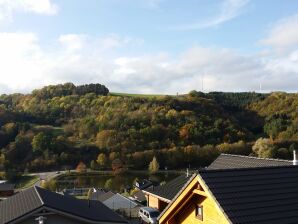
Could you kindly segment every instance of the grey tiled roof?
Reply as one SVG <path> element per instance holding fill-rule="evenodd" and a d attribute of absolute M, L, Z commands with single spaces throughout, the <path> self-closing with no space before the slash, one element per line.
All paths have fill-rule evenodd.
<path fill-rule="evenodd" d="M 13 220 L 26 214 L 42 206 L 42 202 L 37 193 L 36 192 L 35 188 L 31 188 L 27 190 L 26 190 L 15 195 L 1 202 L 0 203 L 0 224 L 8 223 Z"/>
<path fill-rule="evenodd" d="M 113 192 L 109 191 L 107 192 L 106 192 L 102 194 L 95 194 L 93 195 L 92 193 L 91 199 L 93 200 L 97 200 L 102 202 L 110 198 L 115 195 Z"/>
<path fill-rule="evenodd" d="M 14 190 L 14 186 L 16 185 L 12 184 L 11 184 L 4 183 L 0 184 L 0 191 L 9 191 Z"/>
<path fill-rule="evenodd" d="M 144 193 L 140 190 L 136 191 L 138 192 L 133 193 L 132 197 L 136 200 L 140 202 L 146 201 L 146 198 Z"/>
<path fill-rule="evenodd" d="M 281 224 L 298 223 L 298 166 L 286 166 L 284 167 L 272 167 L 254 168 L 238 169 L 216 170 L 205 170 L 199 171 L 199 174 L 202 178 L 225 213 L 232 223 L 243 224 Z"/>
<path fill-rule="evenodd" d="M 175 196 L 187 182 L 191 177 L 191 175 L 187 176 L 185 173 L 184 175 L 180 175 L 180 176 L 168 182 L 164 185 L 148 189 L 143 190 L 143 192 L 153 194 L 159 197 L 166 199 L 167 201 L 171 201 Z"/>
<path fill-rule="evenodd" d="M 228 154 L 221 154 L 207 169 L 223 169 L 244 168 L 262 167 L 283 166 L 291 166 L 293 161 L 287 160 L 273 159 L 261 158 L 249 156 L 234 155 Z"/>
<path fill-rule="evenodd" d="M 56 193 L 37 187 L 32 187 L 13 196 L 1 202 L 0 203 L 0 224 L 8 223 L 21 217 L 37 209 L 43 207 L 47 207 L 88 220 L 98 222 L 103 221 L 117 223 L 127 223 L 127 222 L 100 202 L 96 201 L 90 201 L 89 204 L 87 200 L 80 200 L 70 197 L 66 197 Z"/>
<path fill-rule="evenodd" d="M 125 197 L 120 194 L 117 193 L 108 199 L 102 202 L 111 209 L 115 210 L 120 209 L 126 209 L 133 208 L 138 206 L 138 204 L 129 199 Z"/>

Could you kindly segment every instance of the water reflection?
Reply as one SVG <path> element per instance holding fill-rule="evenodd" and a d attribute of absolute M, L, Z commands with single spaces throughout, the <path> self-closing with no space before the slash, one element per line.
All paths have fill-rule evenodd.
<path fill-rule="evenodd" d="M 157 183 L 166 182 L 178 176 L 178 173 L 159 173 L 154 175 L 134 173 L 128 173 L 119 175 L 105 174 L 88 174 L 72 175 L 61 177 L 57 182 L 59 191 L 67 188 L 89 188 L 93 187 L 98 188 L 104 188 L 109 189 L 116 192 L 121 192 L 125 189 L 132 187 L 136 180 L 148 179 L 153 182 Z"/>

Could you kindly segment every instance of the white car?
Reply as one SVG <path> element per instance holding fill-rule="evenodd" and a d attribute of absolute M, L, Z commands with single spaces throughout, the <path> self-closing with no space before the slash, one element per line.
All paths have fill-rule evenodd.
<path fill-rule="evenodd" d="M 159 215 L 160 214 L 158 210 L 148 207 L 141 207 L 139 210 L 139 216 L 142 222 L 142 223 L 155 224 L 157 223 L 157 218 Z"/>

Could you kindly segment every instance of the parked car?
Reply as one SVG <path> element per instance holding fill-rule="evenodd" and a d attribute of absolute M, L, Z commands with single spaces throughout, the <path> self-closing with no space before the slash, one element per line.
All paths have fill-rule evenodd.
<path fill-rule="evenodd" d="M 142 223 L 153 224 L 157 224 L 157 218 L 159 215 L 160 214 L 158 210 L 148 207 L 141 207 L 139 210 L 139 216 L 141 220 Z"/>

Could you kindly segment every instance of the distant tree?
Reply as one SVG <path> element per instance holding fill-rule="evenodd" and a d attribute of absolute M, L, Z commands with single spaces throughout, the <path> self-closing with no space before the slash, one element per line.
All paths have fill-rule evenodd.
<path fill-rule="evenodd" d="M 3 153 L 2 155 L 0 151 L 0 171 L 4 170 L 5 156 Z"/>
<path fill-rule="evenodd" d="M 158 173 L 159 168 L 159 164 L 155 156 L 154 156 L 152 161 L 150 162 L 149 167 L 149 172 L 152 174 L 156 173 L 157 171 Z"/>
<path fill-rule="evenodd" d="M 96 142 L 99 148 L 105 148 L 109 149 L 114 145 L 117 139 L 117 131 L 115 130 L 103 130 L 99 132 L 96 137 Z"/>
<path fill-rule="evenodd" d="M 31 142 L 31 138 L 27 136 L 20 134 L 15 138 L 15 141 L 9 144 L 8 147 L 9 149 L 7 153 L 6 154 L 7 160 L 9 160 L 9 163 L 22 163 L 28 154 L 30 155 L 30 153 L 32 149 Z"/>
<path fill-rule="evenodd" d="M 269 158 L 273 156 L 272 154 L 274 149 L 274 147 L 271 142 L 270 139 L 266 138 L 259 138 L 255 143 L 252 148 L 254 153 L 259 157 L 265 158 Z"/>
<path fill-rule="evenodd" d="M 289 150 L 291 153 L 295 150 L 298 150 L 298 143 L 292 143 L 289 148 Z"/>
<path fill-rule="evenodd" d="M 217 149 L 222 153 L 234 154 L 243 155 L 249 155 L 251 152 L 251 146 L 250 146 L 243 141 L 239 141 L 239 142 L 228 144 L 230 143 L 223 143 L 216 146 Z"/>
<path fill-rule="evenodd" d="M 105 182 L 104 187 L 105 189 L 110 190 L 112 188 L 113 184 L 113 180 L 111 179 L 109 179 Z"/>
<path fill-rule="evenodd" d="M 87 196 L 87 200 L 88 198 L 90 201 L 93 191 L 91 188 L 88 190 Z"/>
<path fill-rule="evenodd" d="M 107 158 L 105 154 L 104 153 L 100 153 L 98 156 L 96 161 L 98 165 L 102 168 L 106 167 L 107 163 Z"/>
<path fill-rule="evenodd" d="M 57 189 L 57 181 L 53 179 L 52 179 L 48 181 L 43 180 L 41 183 L 41 187 L 52 191 L 56 191 Z"/>
<path fill-rule="evenodd" d="M 202 92 L 198 92 L 195 90 L 193 90 L 189 92 L 189 95 L 192 97 L 203 97 L 206 95 Z"/>
<path fill-rule="evenodd" d="M 81 85 L 76 87 L 75 89 L 75 93 L 79 95 L 84 95 L 88 93 L 95 93 L 97 95 L 106 95 L 110 92 L 109 91 L 104 85 L 98 84 L 88 84 L 86 85 Z"/>
<path fill-rule="evenodd" d="M 87 168 L 85 164 L 86 163 L 80 162 L 79 163 L 76 168 L 76 171 L 80 173 L 86 172 Z"/>
<path fill-rule="evenodd" d="M 284 130 L 286 126 L 285 125 L 285 121 L 283 119 L 279 118 L 275 119 L 272 119 L 267 122 L 264 127 L 264 129 L 265 133 L 269 135 L 271 140 L 274 140 L 282 130 Z"/>
<path fill-rule="evenodd" d="M 126 168 L 123 162 L 119 159 L 116 159 L 112 161 L 112 169 L 115 175 L 116 174 L 120 174 L 126 171 Z"/>
<path fill-rule="evenodd" d="M 5 179 L 11 182 L 15 182 L 20 176 L 20 175 L 17 171 L 16 169 L 7 169 L 5 173 Z"/>
<path fill-rule="evenodd" d="M 32 141 L 32 147 L 33 151 L 43 151 L 47 149 L 51 149 L 52 141 L 51 135 L 41 132 L 34 136 L 34 137 Z"/>
<path fill-rule="evenodd" d="M 90 167 L 92 170 L 96 170 L 97 169 L 97 165 L 95 161 L 93 159 L 90 163 Z"/>
<path fill-rule="evenodd" d="M 109 155 L 109 160 L 112 161 L 120 157 L 120 154 L 117 152 L 111 152 Z"/>
<path fill-rule="evenodd" d="M 277 148 L 276 155 L 275 153 L 274 157 L 282 159 L 287 159 L 291 158 L 291 154 L 289 150 L 286 148 L 279 148 L 278 150 Z"/>

